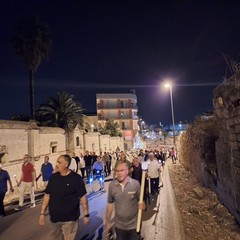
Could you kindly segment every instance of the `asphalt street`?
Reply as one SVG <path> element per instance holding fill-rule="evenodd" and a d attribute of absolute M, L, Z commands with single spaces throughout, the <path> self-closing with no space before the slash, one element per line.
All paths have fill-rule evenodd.
<path fill-rule="evenodd" d="M 46 216 L 45 225 L 43 226 L 38 225 L 38 219 L 41 208 L 42 194 L 39 194 L 36 198 L 36 208 L 30 208 L 30 202 L 26 200 L 25 209 L 21 211 L 15 211 L 14 209 L 19 202 L 15 201 L 7 207 L 7 216 L 3 218 L 0 218 L 0 240 L 49 240 L 50 225 L 49 216 Z M 93 188 L 89 185 L 90 184 L 86 185 L 88 193 L 89 204 L 90 214 L 90 224 L 86 226 L 84 225 L 81 216 L 79 222 L 79 230 L 77 239 L 96 239 L 98 234 L 101 240 L 103 221 L 105 215 L 107 200 L 107 192 L 98 192 L 99 186 L 98 182 L 94 182 Z M 109 182 L 105 182 L 106 189 L 107 189 Z M 93 189 L 93 193 L 91 193 Z M 97 231 L 99 228 L 99 232 Z"/>
<path fill-rule="evenodd" d="M 185 240 L 183 230 L 177 207 L 173 190 L 169 175 L 167 165 L 161 175 L 162 177 L 164 187 L 160 189 L 159 195 L 152 196 L 150 195 L 148 204 L 147 205 L 147 210 L 143 211 L 142 221 L 141 236 L 146 240 Z M 38 220 L 42 198 L 42 194 L 39 194 L 36 198 L 36 202 L 37 204 L 35 208 L 30 208 L 30 203 L 26 200 L 25 210 L 18 212 L 14 211 L 14 207 L 16 207 L 18 203 L 17 201 L 11 203 L 7 208 L 7 216 L 4 218 L 0 218 L 0 240 L 49 240 L 50 225 L 49 216 L 46 216 L 46 224 L 43 226 L 38 225 Z M 107 192 L 98 192 L 99 186 L 98 182 L 94 182 L 93 188 L 88 184 L 86 185 L 88 194 L 90 213 L 90 225 L 84 226 L 81 216 L 79 222 L 79 231 L 77 237 L 78 240 L 103 239 L 103 227 L 107 202 Z M 111 178 L 105 181 L 105 188 L 107 191 Z"/>

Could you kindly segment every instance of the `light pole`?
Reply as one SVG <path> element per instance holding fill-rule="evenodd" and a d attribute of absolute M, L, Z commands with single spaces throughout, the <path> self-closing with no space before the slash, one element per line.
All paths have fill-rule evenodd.
<path fill-rule="evenodd" d="M 172 85 L 170 83 L 166 83 L 165 85 L 168 89 L 169 87 L 170 95 L 171 107 L 172 117 L 173 131 L 173 141 L 175 147 L 175 128 L 174 113 L 173 103 L 172 90 Z"/>

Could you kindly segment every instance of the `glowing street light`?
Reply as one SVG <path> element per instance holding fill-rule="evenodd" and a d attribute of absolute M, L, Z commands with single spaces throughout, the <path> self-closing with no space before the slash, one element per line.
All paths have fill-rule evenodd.
<path fill-rule="evenodd" d="M 170 83 L 166 83 L 165 86 L 165 87 L 169 88 L 170 93 L 171 107 L 172 117 L 173 131 L 173 141 L 175 147 L 175 128 L 174 113 L 173 104 L 172 89 L 172 85 Z"/>

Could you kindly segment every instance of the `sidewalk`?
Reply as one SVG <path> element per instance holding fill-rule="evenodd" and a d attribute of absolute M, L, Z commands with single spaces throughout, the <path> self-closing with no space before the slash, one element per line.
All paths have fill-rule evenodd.
<path fill-rule="evenodd" d="M 142 237 L 146 240 L 151 240 L 156 239 L 167 240 L 171 239 L 178 240 L 183 240 L 185 239 L 183 231 L 183 228 L 179 212 L 177 208 L 176 201 L 174 193 L 170 179 L 168 169 L 168 164 L 172 164 L 169 162 L 166 163 L 163 175 L 163 181 L 164 187 L 160 188 L 160 192 L 158 196 L 150 196 L 150 205 L 147 205 L 147 211 L 143 211 L 143 219 L 141 233 Z"/>

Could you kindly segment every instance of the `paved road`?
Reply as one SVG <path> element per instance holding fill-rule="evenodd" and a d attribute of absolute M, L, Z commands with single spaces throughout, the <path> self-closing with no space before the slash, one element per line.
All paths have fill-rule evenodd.
<path fill-rule="evenodd" d="M 183 240 L 185 239 L 183 234 L 181 222 L 179 218 L 178 210 L 176 208 L 176 203 L 167 167 L 165 167 L 165 171 L 163 175 L 164 188 L 161 188 L 159 196 L 150 197 L 150 205 L 147 206 L 147 211 L 143 211 L 143 220 L 141 234 L 144 238 L 144 240 Z M 39 198 L 37 206 L 31 210 L 28 205 L 26 209 L 20 212 L 16 212 L 10 209 L 8 217 L 0 218 L 0 240 L 49 240 L 48 234 L 50 233 L 49 218 L 46 216 L 46 223 L 43 227 L 38 225 L 38 218 L 40 211 L 41 203 L 41 198 Z M 107 200 L 107 193 L 97 193 L 94 195 L 89 195 L 90 215 L 90 224 L 87 226 L 83 226 L 82 218 L 80 218 L 80 228 L 78 234 L 78 240 L 91 239 L 102 239 L 103 221 L 105 215 Z M 95 181 L 94 190 L 98 190 L 99 186 Z M 108 187 L 109 181 L 105 182 L 106 190 Z M 92 189 L 87 185 L 88 193 Z M 16 206 L 11 205 L 11 209 Z M 91 235 L 95 233 L 95 237 Z"/>
<path fill-rule="evenodd" d="M 143 218 L 142 229 L 141 233 L 145 240 L 183 240 L 185 239 L 182 225 L 180 217 L 178 210 L 176 206 L 176 202 L 171 182 L 169 176 L 167 165 L 164 170 L 163 176 L 163 180 L 164 186 L 160 191 L 159 195 L 156 197 L 150 197 L 150 205 L 145 213 L 143 211 Z M 170 162 L 166 164 L 171 164 Z"/>
<path fill-rule="evenodd" d="M 38 225 L 38 219 L 40 211 L 42 198 L 38 197 L 36 208 L 29 208 L 30 204 L 28 201 L 26 207 L 23 211 L 17 212 L 13 210 L 16 205 L 12 204 L 12 205 L 8 207 L 8 215 L 4 218 L 0 218 L 0 240 L 47 240 L 49 239 L 48 235 L 50 231 L 50 226 L 49 216 L 46 216 L 46 224 L 43 226 Z M 100 192 L 96 192 L 96 193 L 88 195 L 89 199 L 90 213 L 90 224 L 83 227 L 83 222 L 81 217 L 79 223 L 80 228 L 78 234 L 78 239 L 87 239 L 102 225 L 105 214 L 106 207 L 107 201 L 107 193 Z M 93 186 L 95 191 L 99 190 L 99 186 L 96 181 Z M 88 184 L 87 186 L 88 194 L 92 190 Z M 109 182 L 104 183 L 107 189 Z"/>

